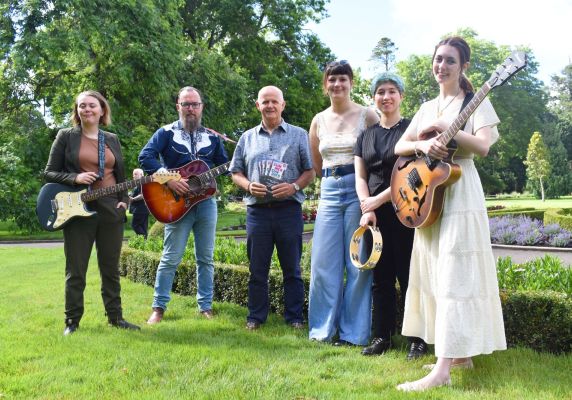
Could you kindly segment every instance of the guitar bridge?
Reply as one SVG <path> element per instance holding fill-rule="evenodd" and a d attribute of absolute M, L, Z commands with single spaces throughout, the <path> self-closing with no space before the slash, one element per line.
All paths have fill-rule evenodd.
<path fill-rule="evenodd" d="M 423 184 L 422 180 L 417 169 L 413 168 L 407 175 L 407 181 L 410 188 L 417 194 L 417 188 L 421 187 Z"/>

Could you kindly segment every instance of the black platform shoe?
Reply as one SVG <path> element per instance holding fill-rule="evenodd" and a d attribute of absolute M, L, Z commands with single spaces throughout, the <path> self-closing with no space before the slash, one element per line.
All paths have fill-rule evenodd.
<path fill-rule="evenodd" d="M 391 340 L 389 339 L 377 337 L 372 340 L 371 344 L 363 349 L 361 354 L 367 356 L 376 355 L 380 355 L 386 352 L 391 346 Z"/>
<path fill-rule="evenodd" d="M 428 353 L 428 345 L 423 340 L 419 339 L 416 340 L 411 342 L 409 352 L 407 356 L 407 360 L 414 360 L 423 356 Z"/>

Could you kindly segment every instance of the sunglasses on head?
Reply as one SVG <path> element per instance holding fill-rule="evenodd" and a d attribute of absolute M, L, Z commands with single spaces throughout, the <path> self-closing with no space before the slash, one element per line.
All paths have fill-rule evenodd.
<path fill-rule="evenodd" d="M 344 66 L 342 65 L 346 65 L 350 63 L 346 60 L 341 60 L 337 61 L 333 61 L 329 62 L 326 64 L 326 68 L 334 67 L 339 65 Z"/>

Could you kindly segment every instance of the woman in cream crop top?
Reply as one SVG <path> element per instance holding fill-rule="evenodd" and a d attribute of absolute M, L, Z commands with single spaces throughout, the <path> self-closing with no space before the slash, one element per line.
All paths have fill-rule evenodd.
<path fill-rule="evenodd" d="M 351 263 L 349 252 L 349 242 L 353 233 L 358 226 L 361 215 L 360 203 L 356 192 L 353 149 L 357 136 L 365 127 L 378 121 L 375 112 L 351 101 L 350 97 L 353 75 L 351 68 L 345 61 L 329 63 L 325 68 L 323 83 L 324 91 L 330 98 L 331 106 L 314 117 L 310 130 L 310 144 L 314 168 L 321 180 L 320 199 L 314 231 L 311 260 L 311 274 L 308 323 L 310 339 L 341 345 L 345 344 L 364 345 L 369 341 L 371 322 L 371 292 L 372 276 L 371 271 L 360 272 Z M 345 166 L 332 171 L 332 167 Z"/>

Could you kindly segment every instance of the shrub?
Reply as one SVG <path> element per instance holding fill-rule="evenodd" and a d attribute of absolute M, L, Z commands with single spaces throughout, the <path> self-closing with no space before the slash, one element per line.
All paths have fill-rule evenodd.
<path fill-rule="evenodd" d="M 529 347 L 538 351 L 543 351 L 557 354 L 572 352 L 572 300 L 566 294 L 547 291 L 538 292 L 530 291 L 524 291 L 502 290 L 501 299 L 507 342 L 510 347 L 521 346 Z"/>
<path fill-rule="evenodd" d="M 497 262 L 497 275 L 499 288 L 511 290 L 550 290 L 562 293 L 572 297 L 572 269 L 565 267 L 560 259 L 546 254 L 544 257 L 529 261 L 523 264 L 514 264 L 509 257 L 500 257 Z"/>
<path fill-rule="evenodd" d="M 558 224 L 559 226 L 568 230 L 572 230 L 572 208 L 565 208 L 561 209 L 549 209 L 545 212 L 544 219 L 544 225 L 553 224 Z"/>
<path fill-rule="evenodd" d="M 569 293 L 572 285 L 572 271 L 563 267 L 550 256 L 528 266 L 513 265 L 509 258 L 499 260 L 499 283 L 502 282 L 500 296 L 503 312 L 508 346 L 526 346 L 536 350 L 557 353 L 567 353 L 572 351 L 572 300 Z M 249 271 L 247 265 L 233 265 L 216 262 L 214 297 L 216 301 L 227 301 L 243 306 L 247 306 Z M 134 281 L 153 285 L 160 254 L 124 246 L 121 254 L 120 270 L 123 275 Z M 179 267 L 176 276 L 173 291 L 188 295 L 196 292 L 196 279 L 194 263 L 184 260 Z M 270 269 L 269 282 L 270 307 L 273 312 L 283 313 L 283 294 L 282 275 L 279 268 L 274 267 Z M 309 269 L 304 268 L 302 276 L 305 288 L 304 310 L 307 315 L 309 282 Z M 559 289 L 563 285 L 563 294 L 552 291 L 532 291 L 531 288 L 540 288 L 551 287 Z M 303 257 L 303 264 L 309 260 L 309 245 Z M 559 286 L 554 283 L 559 281 L 568 282 Z M 397 323 L 401 326 L 401 310 Z"/>
<path fill-rule="evenodd" d="M 568 231 L 555 224 L 551 224 L 545 227 L 540 220 L 521 215 L 515 217 L 508 215 L 489 219 L 490 234 L 492 243 L 501 244 L 530 246 L 533 245 L 541 245 L 565 247 L 570 245 L 572 238 L 572 234 Z"/>

